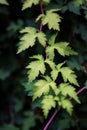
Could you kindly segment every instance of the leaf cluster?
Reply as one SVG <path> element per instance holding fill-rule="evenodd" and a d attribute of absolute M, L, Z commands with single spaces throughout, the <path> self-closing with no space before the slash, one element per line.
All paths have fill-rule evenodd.
<path fill-rule="evenodd" d="M 33 27 L 27 27 L 19 32 L 23 34 L 23 35 L 20 39 L 19 47 L 18 49 L 18 53 L 19 53 L 35 45 L 36 40 L 38 40 L 39 44 L 41 44 L 45 49 L 45 53 L 48 57 L 45 59 L 44 60 L 44 56 L 39 54 L 31 57 L 30 58 L 34 60 L 32 61 L 31 61 L 27 67 L 28 71 L 27 73 L 28 75 L 28 82 L 32 82 L 36 80 L 35 84 L 34 85 L 31 90 L 32 92 L 33 90 L 33 100 L 35 100 L 42 97 L 41 106 L 43 110 L 44 116 L 47 117 L 49 110 L 51 110 L 52 107 L 61 106 L 65 109 L 66 109 L 69 114 L 71 114 L 73 109 L 73 106 L 71 102 L 68 98 L 69 98 L 69 96 L 73 98 L 76 102 L 80 103 L 80 102 L 76 94 L 76 93 L 75 89 L 73 85 L 75 85 L 79 86 L 76 77 L 75 72 L 68 67 L 62 67 L 64 63 L 59 63 L 56 65 L 55 61 L 54 63 L 55 54 L 55 50 L 63 57 L 71 55 L 77 55 L 77 54 L 69 45 L 69 43 L 65 42 L 55 42 L 56 40 L 57 34 L 50 36 L 49 41 L 46 37 L 46 34 L 40 31 Z M 51 29 L 56 30 L 60 30 L 59 22 L 61 22 L 61 18 L 59 14 L 55 13 L 60 9 L 52 9 L 43 14 L 39 15 L 37 19 L 35 20 L 37 21 L 41 19 L 43 25 L 48 25 L 48 29 L 51 30 Z M 63 79 L 63 83 L 57 84 L 56 81 L 58 78 L 59 73 L 61 73 Z M 51 68 L 50 75 L 47 71 L 47 65 Z M 37 1 L 32 1 L 31 5 L 29 2 L 29 4 L 31 8 L 32 4 L 37 4 Z M 47 48 L 46 46 L 46 42 L 48 43 Z M 55 20 L 56 21 L 52 22 L 54 18 Z M 25 3 L 24 6 L 26 3 L 25 1 Z"/>

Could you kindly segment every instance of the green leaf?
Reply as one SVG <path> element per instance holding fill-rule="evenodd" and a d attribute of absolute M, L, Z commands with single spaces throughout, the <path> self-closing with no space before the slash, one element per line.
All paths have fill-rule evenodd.
<path fill-rule="evenodd" d="M 46 80 L 40 80 L 38 81 L 37 81 L 33 90 L 34 90 L 34 94 L 33 99 L 34 100 L 39 97 L 43 95 L 41 94 L 47 94 L 49 91 L 49 82 L 48 84 Z"/>
<path fill-rule="evenodd" d="M 52 61 L 48 59 L 46 59 L 45 62 L 46 63 L 50 66 L 51 70 L 52 69 L 55 67 L 55 63 Z"/>
<path fill-rule="evenodd" d="M 51 76 L 54 81 L 56 80 L 60 71 L 61 66 L 66 62 L 62 62 L 64 63 L 59 63 L 59 64 L 54 67 L 56 68 L 53 68 L 51 72 Z"/>
<path fill-rule="evenodd" d="M 76 125 L 76 121 L 74 119 L 73 120 L 71 116 L 66 113 L 64 113 L 63 112 L 62 117 L 58 122 L 58 126 L 63 130 L 68 129 L 71 127 L 75 127 Z"/>
<path fill-rule="evenodd" d="M 3 4 L 8 5 L 8 4 L 7 0 L 0 0 L 0 4 Z"/>
<path fill-rule="evenodd" d="M 60 9 L 52 9 L 48 11 L 47 10 L 46 14 L 42 15 L 42 14 L 38 16 L 39 17 L 35 20 L 37 21 L 41 19 L 42 20 L 42 24 L 45 25 L 47 24 L 49 29 L 50 29 L 58 30 L 59 32 L 60 28 L 59 24 L 61 21 L 61 17 L 56 13 L 54 13 Z M 54 22 L 53 20 L 54 18 Z"/>
<path fill-rule="evenodd" d="M 47 117 L 48 113 L 51 109 L 51 108 L 55 108 L 56 104 L 56 103 L 53 96 L 51 95 L 47 95 L 49 96 L 44 96 L 44 97 L 41 103 L 42 103 L 42 107 L 45 118 Z"/>
<path fill-rule="evenodd" d="M 66 109 L 67 112 L 71 115 L 73 110 L 73 106 L 71 102 L 70 103 L 69 99 L 65 99 L 62 97 L 60 102 L 59 105 L 63 107 L 65 109 Z"/>
<path fill-rule="evenodd" d="M 30 82 L 34 80 L 39 74 L 39 73 L 44 74 L 45 73 L 45 69 L 44 58 L 43 59 L 42 55 L 36 55 L 30 58 L 32 58 L 36 59 L 36 60 L 31 62 L 27 67 L 29 69 L 28 72 L 28 77 Z"/>
<path fill-rule="evenodd" d="M 55 42 L 56 36 L 57 38 L 57 34 L 58 33 L 54 34 L 50 37 L 48 44 L 49 42 L 49 45 L 53 45 Z"/>
<path fill-rule="evenodd" d="M 79 99 L 76 92 L 74 87 L 71 85 L 67 83 L 61 83 L 59 86 L 59 90 L 61 91 L 62 95 L 66 97 L 67 95 L 73 98 L 76 102 L 80 103 Z"/>
<path fill-rule="evenodd" d="M 79 86 L 79 85 L 76 78 L 77 78 L 77 77 L 74 71 L 72 70 L 68 67 L 62 67 L 60 70 L 61 73 L 64 81 L 65 82 L 69 81 L 71 83 L 75 85 Z"/>
<path fill-rule="evenodd" d="M 79 6 L 85 3 L 85 0 L 74 0 L 75 5 L 78 6 Z"/>
<path fill-rule="evenodd" d="M 43 95 L 44 94 L 45 95 L 49 93 L 51 87 L 52 89 L 55 93 L 57 95 L 59 91 L 57 89 L 56 83 L 53 81 L 52 81 L 50 77 L 46 76 L 45 75 L 45 79 L 39 80 L 35 83 L 35 86 L 33 90 L 34 90 L 34 94 L 33 99 L 34 100 L 39 97 Z"/>
<path fill-rule="evenodd" d="M 36 119 L 40 118 L 38 117 L 40 116 L 35 115 L 31 112 L 27 112 L 26 116 L 27 115 L 28 116 L 24 119 L 22 127 L 22 130 L 29 130 L 36 125 Z"/>
<path fill-rule="evenodd" d="M 61 63 L 55 66 L 55 68 L 53 68 L 52 72 L 51 70 L 51 76 L 54 81 L 57 79 L 59 72 L 61 73 L 64 81 L 65 82 L 69 81 L 70 83 L 75 85 L 79 86 L 79 85 L 76 78 L 77 78 L 77 77 L 74 71 L 72 70 L 68 67 L 62 67 L 62 65 L 66 62 L 62 62 L 64 63 Z"/>
<path fill-rule="evenodd" d="M 20 41 L 18 51 L 17 53 L 19 53 L 29 48 L 30 47 L 31 47 L 35 44 L 36 38 L 40 41 L 38 42 L 45 47 L 46 43 L 46 38 L 45 34 L 36 29 L 32 27 L 27 27 L 19 32 L 24 35 L 20 38 Z"/>
<path fill-rule="evenodd" d="M 49 87 L 53 90 L 56 95 L 60 94 L 59 93 L 59 90 L 56 85 L 56 82 L 55 82 L 47 75 L 42 77 L 44 77 L 44 78 L 47 82 L 48 84 L 49 82 Z"/>
<path fill-rule="evenodd" d="M 76 55 L 77 53 L 71 49 L 71 46 L 70 48 L 69 43 L 65 42 L 58 42 L 60 43 L 56 43 L 54 46 L 54 47 L 58 52 L 59 54 L 63 56 L 68 55 L 66 56 L 72 55 Z"/>
<path fill-rule="evenodd" d="M 24 1 L 23 5 L 22 10 L 24 10 L 28 8 L 32 7 L 33 3 L 35 5 L 39 4 L 39 0 L 24 0 Z"/>
<path fill-rule="evenodd" d="M 51 71 L 51 76 L 54 81 L 57 79 L 59 71 L 55 68 Z"/>
<path fill-rule="evenodd" d="M 79 57 L 72 57 L 74 58 L 69 58 L 71 59 L 67 61 L 67 65 L 72 69 L 74 69 L 78 70 L 78 71 L 82 69 L 81 63 L 80 62 L 78 58 Z"/>
<path fill-rule="evenodd" d="M 51 0 L 42 0 L 44 4 L 46 4 L 50 3 Z"/>
<path fill-rule="evenodd" d="M 20 33 L 25 34 L 21 37 L 18 50 L 17 54 L 18 53 L 19 53 L 29 48 L 30 47 L 31 47 L 35 44 L 36 36 L 36 29 L 31 27 L 26 27 L 26 28 L 20 31 Z"/>
<path fill-rule="evenodd" d="M 38 32 L 37 35 L 38 40 L 41 45 L 45 47 L 46 45 L 46 35 L 44 33 L 40 32 Z"/>
<path fill-rule="evenodd" d="M 68 3 L 68 7 L 69 11 L 75 13 L 76 15 L 80 15 L 80 9 L 81 9 L 78 3 L 77 5 L 75 2 L 77 0 L 74 1 L 72 1 Z M 79 1 L 81 0 L 78 0 Z"/>
<path fill-rule="evenodd" d="M 76 55 L 77 53 L 71 49 L 71 46 L 70 48 L 69 43 L 65 42 L 58 42 L 60 43 L 55 43 L 50 46 L 47 47 L 46 51 L 50 59 L 53 60 L 54 58 L 54 50 L 56 49 L 59 54 L 63 56 L 68 55 L 66 56 L 72 55 Z"/>
<path fill-rule="evenodd" d="M 19 128 L 14 126 L 15 125 L 9 124 L 4 124 L 4 126 L 2 127 L 0 127 L 0 130 L 19 130 Z"/>

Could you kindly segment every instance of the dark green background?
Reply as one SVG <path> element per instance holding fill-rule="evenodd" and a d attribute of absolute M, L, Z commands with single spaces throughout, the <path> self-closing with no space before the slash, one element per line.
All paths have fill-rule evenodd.
<path fill-rule="evenodd" d="M 40 10 L 39 5 L 33 7 L 24 11 L 21 11 L 22 5 L 22 4 L 21 0 L 8 0 L 9 6 L 4 5 L 0 5 L 0 130 L 42 130 L 44 127 L 46 123 L 54 111 L 55 110 L 51 110 L 49 115 L 47 119 L 44 119 L 41 109 L 35 107 L 39 104 L 37 102 L 32 104 L 32 100 L 31 98 L 25 90 L 25 88 L 28 84 L 27 83 L 27 73 L 26 75 L 27 70 L 25 68 L 27 64 L 29 61 L 29 56 L 33 54 L 34 54 L 35 51 L 42 51 L 40 46 L 36 46 L 20 54 L 16 54 L 17 52 L 17 48 L 20 37 L 19 30 L 20 30 L 26 26 L 33 26 L 39 28 L 39 23 L 35 23 L 35 20 L 39 13 L 40 15 Z M 58 34 L 58 39 L 64 41 L 68 41 L 72 47 L 73 48 L 79 53 L 77 54 L 79 55 L 70 57 L 62 58 L 58 59 L 56 56 L 56 60 L 61 60 L 59 61 L 67 60 L 67 64 L 73 69 L 75 70 L 78 77 L 78 82 L 82 88 L 85 84 L 86 86 L 87 76 L 87 2 L 85 2 L 81 5 L 77 4 L 77 5 L 78 6 L 74 5 L 74 0 L 66 0 L 68 1 L 60 0 L 52 0 L 50 4 L 44 9 L 46 10 L 52 8 L 56 8 L 61 7 L 61 11 L 59 12 L 63 19 L 60 25 L 60 31 Z M 60 111 L 48 129 L 49 130 L 87 130 L 87 92 L 86 90 L 79 95 L 81 101 L 81 105 L 78 105 L 73 102 L 75 105 L 73 113 L 71 117 L 63 110 L 60 110 Z M 47 31 L 47 27 L 43 27 L 49 38 L 50 34 Z M 50 32 L 53 33 L 53 31 Z"/>

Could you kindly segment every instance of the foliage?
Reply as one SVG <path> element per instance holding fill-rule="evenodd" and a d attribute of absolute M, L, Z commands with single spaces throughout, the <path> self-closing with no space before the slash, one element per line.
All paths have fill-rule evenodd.
<path fill-rule="evenodd" d="M 87 29 L 86 25 L 87 19 L 87 0 L 50 0 L 21 0 L 17 1 L 5 0 L 0 0 L 0 26 L 1 24 L 0 33 L 0 86 L 0 129 L 3 130 L 7 129 L 16 130 L 24 130 L 43 129 L 44 125 L 50 117 L 55 109 L 61 108 L 61 111 L 57 114 L 59 114 L 53 121 L 48 129 L 50 130 L 57 129 L 55 130 L 76 129 L 87 129 L 87 116 L 86 118 L 87 110 L 87 92 L 85 91 L 78 96 L 77 93 L 79 86 L 87 86 L 87 37 Z"/>
<path fill-rule="evenodd" d="M 49 29 L 59 30 L 58 31 L 60 30 L 59 23 L 60 21 L 61 23 L 61 17 L 56 13 L 55 12 L 60 9 L 50 9 L 52 10 L 48 10 L 45 15 L 43 14 L 39 15 L 37 19 L 35 20 L 37 21 L 41 19 L 42 20 L 42 24 L 45 25 L 47 24 Z M 54 23 L 53 20 L 53 19 L 55 19 Z"/>
<path fill-rule="evenodd" d="M 47 117 L 48 113 L 51 108 L 51 107 L 55 107 L 56 101 L 58 102 L 58 105 L 63 106 L 61 107 L 65 108 L 71 115 L 73 106 L 70 101 L 69 102 L 67 98 L 66 100 L 67 95 L 71 96 L 72 97 L 78 102 L 79 102 L 79 98 L 78 100 L 75 90 L 72 85 L 68 84 L 64 84 L 64 86 L 61 82 L 61 86 L 65 88 L 65 86 L 67 87 L 66 91 L 72 95 L 66 94 L 68 93 L 64 94 L 62 89 L 58 88 L 56 82 L 51 80 L 49 74 L 45 75 L 46 71 L 46 67 L 44 64 L 44 58 L 41 56 L 43 55 L 36 55 L 31 58 L 38 59 L 28 63 L 30 64 L 26 67 L 30 70 L 26 73 L 28 73 L 29 82 L 34 82 L 32 81 L 37 79 L 36 78 L 42 74 L 41 78 L 42 77 L 44 76 L 45 80 L 44 79 L 40 79 L 37 81 L 36 82 L 34 86 L 35 88 L 33 92 L 33 99 L 34 101 L 37 97 L 41 97 L 44 93 L 44 96 L 41 103 L 42 103 L 42 106 L 45 117 Z M 46 44 L 46 35 L 41 32 L 37 32 L 36 28 L 28 27 L 21 31 L 21 33 L 25 33 L 24 36 L 21 37 L 21 41 L 19 44 L 18 53 L 30 47 L 30 46 L 32 47 L 35 43 L 35 41 L 36 37 L 37 37 L 41 45 L 44 45 L 45 48 Z M 72 50 L 68 43 L 66 42 L 61 42 L 55 43 L 55 39 L 57 35 L 53 35 L 50 41 L 50 38 L 48 44 L 48 45 L 46 48 L 46 55 L 48 55 L 48 58 L 45 58 L 52 62 L 54 60 L 54 56 L 55 56 L 54 50 L 57 50 L 58 53 L 63 56 L 67 55 L 69 55 L 67 56 L 76 54 L 76 52 Z M 59 30 L 59 22 L 61 22 L 61 17 L 56 13 L 54 12 L 58 10 L 59 9 L 51 9 L 48 11 L 46 11 L 46 15 L 42 14 L 38 16 L 37 21 L 40 19 L 41 19 L 43 25 L 49 24 L 48 25 L 49 30 L 52 29 L 60 31 Z M 57 73 L 61 72 L 63 79 L 65 83 L 68 81 L 72 84 L 73 83 L 74 85 L 78 85 L 78 83 L 76 79 L 77 77 L 72 70 L 71 71 L 68 67 L 64 67 L 58 70 L 56 69 L 56 73 Z M 26 3 L 29 1 L 25 1 L 24 4 L 24 8 L 22 9 L 26 9 L 26 8 L 25 4 L 30 5 L 27 7 L 31 7 L 33 3 L 37 5 L 37 1 L 32 2 L 32 4 L 29 0 L 30 3 Z M 54 91 L 55 95 L 54 97 L 53 94 L 49 96 L 50 90 L 51 92 L 50 88 L 51 86 Z M 53 71 L 54 75 L 52 75 L 54 80 L 54 78 L 57 79 L 54 77 L 55 73 L 55 71 Z M 45 103 L 49 100 L 50 104 Z M 51 22 L 53 21 L 54 18 L 55 20 L 55 22 Z M 61 92 L 63 94 L 60 96 Z M 51 68 L 52 70 L 55 68 Z M 52 63 L 55 64 L 55 62 Z M 57 65 L 60 66 L 60 64 Z M 55 92 L 57 91 L 58 93 Z M 53 96 L 53 101 L 52 99 Z M 41 29 L 40 31 L 42 31 Z M 56 64 L 55 67 L 56 68 Z"/>
<path fill-rule="evenodd" d="M 0 4 L 3 4 L 8 5 L 7 0 L 0 0 Z"/>
<path fill-rule="evenodd" d="M 21 40 L 20 38 L 21 41 L 19 45 L 18 53 L 20 53 L 20 52 L 25 50 L 30 47 L 31 47 L 35 44 L 36 38 L 37 38 L 41 45 L 45 46 L 46 44 L 46 38 L 45 34 L 39 31 L 32 27 L 28 27 L 20 31 L 20 33 L 25 33 L 24 36 L 22 36 Z"/>

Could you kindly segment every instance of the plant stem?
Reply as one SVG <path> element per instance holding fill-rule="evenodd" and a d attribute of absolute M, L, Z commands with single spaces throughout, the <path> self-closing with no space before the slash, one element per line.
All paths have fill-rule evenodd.
<path fill-rule="evenodd" d="M 55 111 L 45 126 L 43 130 L 47 130 L 47 129 L 55 117 L 59 111 L 61 109 L 56 109 Z M 81 89 L 77 91 L 77 95 L 84 91 L 84 90 L 87 88 L 83 87 Z M 71 98 L 70 97 L 70 99 L 71 99 Z"/>
<path fill-rule="evenodd" d="M 40 6 L 41 14 L 44 14 L 44 10 L 42 4 L 42 0 L 40 0 Z M 43 27 L 42 23 L 41 21 L 40 27 L 40 31 L 42 31 Z"/>
<path fill-rule="evenodd" d="M 84 91 L 86 88 L 87 87 L 82 87 L 81 89 L 77 91 L 77 95 Z"/>
<path fill-rule="evenodd" d="M 60 108 L 58 109 L 56 109 L 52 116 L 46 125 L 43 130 L 47 130 L 48 126 L 50 125 L 54 118 L 57 114 L 59 112 Z"/>
<path fill-rule="evenodd" d="M 40 0 L 40 6 L 41 14 L 44 14 L 44 8 L 43 10 L 42 0 Z M 42 31 L 43 27 L 42 22 L 40 24 L 40 31 Z M 46 60 L 48 58 L 48 54 L 46 52 Z M 47 45 L 46 46 L 47 48 Z"/>

